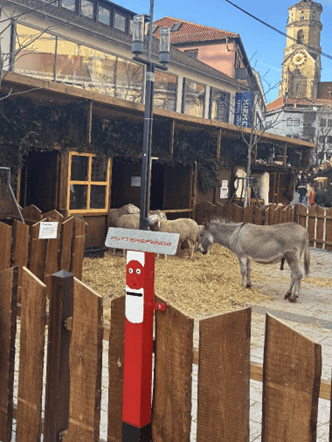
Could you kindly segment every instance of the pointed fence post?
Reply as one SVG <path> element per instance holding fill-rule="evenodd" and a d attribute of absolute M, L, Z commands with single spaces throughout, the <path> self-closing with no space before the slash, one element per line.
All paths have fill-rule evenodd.
<path fill-rule="evenodd" d="M 52 287 L 50 305 L 48 342 L 46 395 L 45 414 L 44 442 L 59 442 L 62 438 L 62 433 L 68 428 L 69 418 L 70 371 L 69 360 L 69 352 L 71 335 L 71 331 L 66 329 L 66 322 L 73 314 L 73 282 L 74 274 L 62 270 L 52 275 Z"/>

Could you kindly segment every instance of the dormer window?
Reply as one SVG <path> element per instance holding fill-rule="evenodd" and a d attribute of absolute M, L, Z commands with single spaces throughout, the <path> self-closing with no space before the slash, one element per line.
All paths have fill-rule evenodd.
<path fill-rule="evenodd" d="M 159 26 L 157 25 L 153 25 L 152 28 L 152 34 L 154 34 L 157 30 Z"/>
<path fill-rule="evenodd" d="M 182 25 L 182 23 L 181 22 L 177 22 L 173 24 L 171 28 L 171 32 L 175 32 L 179 30 Z"/>

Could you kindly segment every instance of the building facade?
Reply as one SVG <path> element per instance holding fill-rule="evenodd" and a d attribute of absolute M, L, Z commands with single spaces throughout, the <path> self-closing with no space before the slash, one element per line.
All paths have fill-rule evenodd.
<path fill-rule="evenodd" d="M 234 79 L 236 79 L 243 84 L 246 84 L 250 94 L 243 94 L 239 92 L 234 102 L 232 102 L 231 97 L 226 95 L 222 97 L 217 93 L 212 96 L 210 100 L 211 105 L 209 111 L 210 118 L 215 118 L 220 121 L 229 122 L 238 125 L 242 125 L 246 127 L 253 126 L 262 128 L 265 116 L 265 108 L 266 104 L 264 92 L 259 73 L 252 68 L 244 47 L 243 43 L 239 34 L 190 22 L 171 17 L 165 17 L 158 20 L 153 23 L 153 35 L 158 38 L 162 27 L 168 27 L 171 31 L 171 44 L 179 50 L 225 74 Z M 240 118 L 233 113 L 239 113 L 235 103 L 242 103 L 245 102 L 247 107 L 254 113 L 252 121 L 248 121 L 248 117 Z"/>
<path fill-rule="evenodd" d="M 282 96 L 293 98 L 301 97 L 314 98 L 318 98 L 318 86 L 320 81 L 321 63 L 321 55 L 320 38 L 322 27 L 321 21 L 322 5 L 310 0 L 303 0 L 288 8 L 288 20 L 286 28 L 287 32 L 286 46 L 284 50 L 284 58 L 282 64 L 282 77 L 279 90 L 279 97 Z"/>
<path fill-rule="evenodd" d="M 282 76 L 279 91 L 279 97 L 267 105 L 266 123 L 268 132 L 307 141 L 315 144 L 315 148 L 312 150 L 311 165 L 316 168 L 332 156 L 332 82 L 320 82 L 321 60 L 321 53 L 320 38 L 322 27 L 321 21 L 322 7 L 319 3 L 308 0 L 302 0 L 288 8 L 287 38 L 284 58 L 282 64 Z"/>

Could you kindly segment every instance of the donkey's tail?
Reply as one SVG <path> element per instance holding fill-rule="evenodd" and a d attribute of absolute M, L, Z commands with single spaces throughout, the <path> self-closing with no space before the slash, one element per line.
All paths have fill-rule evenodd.
<path fill-rule="evenodd" d="M 304 268 L 306 276 L 309 274 L 310 270 L 310 255 L 309 242 L 309 238 L 308 233 L 305 238 L 304 255 Z"/>

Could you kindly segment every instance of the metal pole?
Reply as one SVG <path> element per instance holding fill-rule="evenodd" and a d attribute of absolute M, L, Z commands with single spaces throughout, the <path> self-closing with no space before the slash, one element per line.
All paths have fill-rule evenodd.
<path fill-rule="evenodd" d="M 17 211 L 21 222 L 24 223 L 25 223 L 24 219 L 22 215 L 15 197 L 13 190 L 11 186 L 11 169 L 7 167 L 0 167 L 0 171 L 1 170 L 7 171 L 8 175 L 7 176 L 7 183 L 10 193 L 12 199 L 14 203 L 15 207 Z"/>
<path fill-rule="evenodd" d="M 141 183 L 140 206 L 140 229 L 147 230 L 147 220 L 149 208 L 148 205 L 149 201 L 150 181 L 151 154 L 153 110 L 153 102 L 154 68 L 154 64 L 150 62 L 151 56 L 152 30 L 154 0 L 150 0 L 150 19 L 147 60 L 148 58 L 146 77 L 145 108 L 144 117 L 143 140 L 143 153 L 142 160 Z"/>

